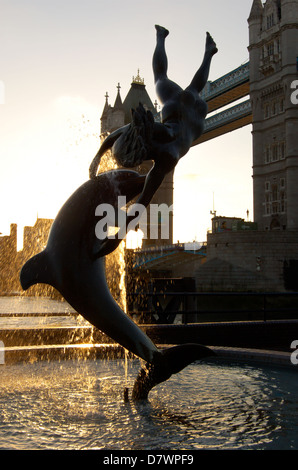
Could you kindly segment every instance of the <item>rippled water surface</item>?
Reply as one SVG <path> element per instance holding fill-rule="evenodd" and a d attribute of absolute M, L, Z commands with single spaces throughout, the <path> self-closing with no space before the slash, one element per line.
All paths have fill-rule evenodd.
<path fill-rule="evenodd" d="M 124 403 L 123 390 L 126 385 L 132 386 L 140 366 L 139 361 L 130 361 L 126 380 L 125 361 L 109 361 L 61 362 L 44 362 L 1 366 L 0 401 L 0 449 L 98 449 L 131 450 L 260 449 L 298 449 L 298 376 L 296 371 L 219 361 L 194 364 L 154 389 L 150 393 L 148 402 L 136 403 L 132 402 Z"/>

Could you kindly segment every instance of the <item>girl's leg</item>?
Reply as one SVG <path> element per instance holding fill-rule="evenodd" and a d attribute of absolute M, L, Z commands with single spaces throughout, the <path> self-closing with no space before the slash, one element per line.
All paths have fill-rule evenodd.
<path fill-rule="evenodd" d="M 165 49 L 165 38 L 168 36 L 169 32 L 168 30 L 160 26 L 156 25 L 155 27 L 157 32 L 157 39 L 156 46 L 153 57 L 153 70 L 156 89 L 159 98 L 163 104 L 165 103 L 175 95 L 182 90 L 177 84 L 168 79 L 167 75 L 168 63 L 167 57 Z"/>
<path fill-rule="evenodd" d="M 200 93 L 206 84 L 208 79 L 210 68 L 211 62 L 213 55 L 217 53 L 217 48 L 215 42 L 208 32 L 207 34 L 206 43 L 206 47 L 204 56 L 203 61 L 201 66 L 195 75 L 193 79 L 188 88 L 196 91 Z"/>
<path fill-rule="evenodd" d="M 169 31 L 162 27 L 156 24 L 156 45 L 153 57 L 153 71 L 154 75 L 155 83 L 161 79 L 167 78 L 167 74 L 168 64 L 167 57 L 165 49 L 165 38 L 169 35 Z"/>

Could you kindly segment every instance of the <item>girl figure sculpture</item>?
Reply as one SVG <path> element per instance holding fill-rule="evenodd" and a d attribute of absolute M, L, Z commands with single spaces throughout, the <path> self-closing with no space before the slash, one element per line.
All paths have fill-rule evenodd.
<path fill-rule="evenodd" d="M 207 82 L 212 58 L 217 51 L 216 44 L 208 32 L 207 34 L 205 52 L 202 63 L 188 87 L 184 90 L 177 84 L 169 79 L 167 75 L 168 63 L 165 48 L 165 40 L 170 32 L 166 29 L 156 24 L 157 38 L 156 46 L 153 57 L 153 70 L 156 89 L 157 94 L 163 106 L 161 113 L 161 123 L 156 123 L 151 112 L 145 110 L 141 104 L 136 110 L 132 110 L 132 122 L 110 134 L 104 141 L 89 168 L 90 179 L 96 177 L 101 157 L 108 149 L 112 149 L 112 154 L 120 166 L 132 168 L 137 166 L 147 159 L 155 162 L 147 175 L 143 189 L 136 203 L 147 207 L 155 193 L 161 184 L 166 174 L 173 170 L 181 158 L 188 152 L 194 141 L 200 137 L 204 129 L 204 121 L 207 114 L 207 105 L 199 95 Z M 112 245 L 117 246 L 116 240 L 106 240 L 112 244 L 108 252 L 112 251 Z M 126 222 L 129 223 L 129 214 Z"/>

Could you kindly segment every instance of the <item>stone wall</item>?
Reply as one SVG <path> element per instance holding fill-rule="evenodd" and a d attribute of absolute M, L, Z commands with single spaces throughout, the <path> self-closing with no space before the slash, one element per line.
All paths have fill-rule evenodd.
<path fill-rule="evenodd" d="M 275 291 L 298 290 L 298 275 L 296 276 L 295 269 L 298 265 L 298 232 L 285 231 L 267 232 L 257 231 L 253 232 L 230 232 L 208 235 L 207 252 L 207 259 L 205 264 L 196 270 L 196 287 L 198 291 Z"/>

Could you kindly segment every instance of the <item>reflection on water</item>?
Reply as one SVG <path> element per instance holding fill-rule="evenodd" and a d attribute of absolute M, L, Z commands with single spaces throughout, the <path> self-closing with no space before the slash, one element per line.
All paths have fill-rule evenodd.
<path fill-rule="evenodd" d="M 125 361 L 110 361 L 63 362 L 41 362 L 33 364 L 19 364 L 1 367 L 0 401 L 0 449 L 85 449 L 144 450 L 244 449 L 298 449 L 298 404 L 297 373 L 287 370 L 214 362 L 192 365 L 156 388 L 149 394 L 149 402 L 133 403 L 123 403 L 123 389 L 125 385 Z M 128 380 L 131 387 L 140 365 L 137 361 L 129 362 Z"/>

